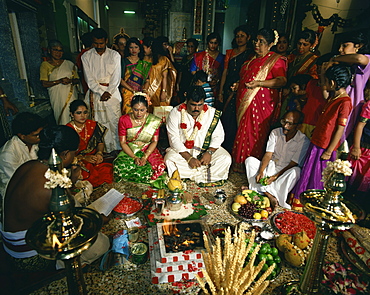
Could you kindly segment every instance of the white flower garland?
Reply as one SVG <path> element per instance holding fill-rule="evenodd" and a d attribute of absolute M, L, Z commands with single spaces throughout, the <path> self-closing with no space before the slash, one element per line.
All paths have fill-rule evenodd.
<path fill-rule="evenodd" d="M 277 45 L 279 39 L 279 35 L 277 31 L 278 30 L 272 30 L 274 31 L 274 35 L 275 37 L 273 45 Z"/>
<path fill-rule="evenodd" d="M 52 189 L 58 186 L 62 187 L 63 188 L 68 188 L 72 187 L 72 183 L 71 179 L 67 176 L 69 174 L 68 173 L 67 169 L 63 168 L 61 172 L 57 171 L 53 171 L 49 169 L 45 172 L 45 178 L 49 180 L 44 184 L 44 188 L 48 189 Z"/>
<path fill-rule="evenodd" d="M 328 160 L 326 168 L 324 169 L 322 173 L 322 177 L 321 182 L 325 182 L 330 179 L 333 174 L 336 173 L 341 173 L 345 175 L 346 176 L 350 176 L 352 173 L 351 164 L 349 161 L 345 160 L 338 159 L 333 162 L 329 161 Z"/>
<path fill-rule="evenodd" d="M 187 141 L 193 141 L 195 138 L 198 132 L 201 127 L 200 126 L 199 130 L 197 124 L 195 124 L 193 130 L 189 138 L 187 131 L 187 128 L 183 129 L 183 133 Z M 182 108 L 181 113 L 181 122 L 182 124 L 186 124 L 185 119 L 186 110 Z M 201 122 L 202 120 L 205 112 L 202 108 L 202 110 L 197 118 L 196 122 L 202 123 Z"/>

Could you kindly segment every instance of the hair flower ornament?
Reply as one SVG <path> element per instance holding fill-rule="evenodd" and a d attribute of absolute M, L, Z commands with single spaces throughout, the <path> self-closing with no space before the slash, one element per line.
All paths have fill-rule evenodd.
<path fill-rule="evenodd" d="M 134 92 L 133 96 L 131 98 L 131 102 L 132 100 L 135 96 L 143 96 L 147 102 L 149 106 L 150 105 L 152 104 L 151 101 L 151 100 L 148 94 L 143 92 Z"/>
<path fill-rule="evenodd" d="M 278 30 L 273 30 L 275 38 L 274 39 L 273 45 L 277 45 L 279 39 L 279 35 L 277 31 Z"/>

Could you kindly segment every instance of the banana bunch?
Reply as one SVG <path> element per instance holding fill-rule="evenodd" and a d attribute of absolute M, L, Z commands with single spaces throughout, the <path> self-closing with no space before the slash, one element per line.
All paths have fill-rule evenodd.
<path fill-rule="evenodd" d="M 178 169 L 173 172 L 173 173 L 167 184 L 168 189 L 171 191 L 182 190 L 183 188 L 182 183 Z"/>

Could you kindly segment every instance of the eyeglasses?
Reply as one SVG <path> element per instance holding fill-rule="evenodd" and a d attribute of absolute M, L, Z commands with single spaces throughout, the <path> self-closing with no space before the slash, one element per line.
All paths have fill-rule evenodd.
<path fill-rule="evenodd" d="M 288 125 L 290 127 L 294 125 L 298 125 L 300 123 L 295 123 L 287 121 L 283 119 L 280 121 L 280 122 L 282 126 Z"/>
<path fill-rule="evenodd" d="M 253 40 L 252 43 L 255 44 L 262 44 L 267 45 L 268 44 L 267 41 L 260 39 L 258 40 Z"/>

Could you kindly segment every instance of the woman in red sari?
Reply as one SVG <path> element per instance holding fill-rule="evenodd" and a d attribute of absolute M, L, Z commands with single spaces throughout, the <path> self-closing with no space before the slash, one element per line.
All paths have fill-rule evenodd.
<path fill-rule="evenodd" d="M 278 114 L 278 109 L 275 110 L 278 102 L 279 95 L 278 88 L 283 87 L 286 83 L 286 58 L 269 50 L 277 41 L 279 37 L 276 31 L 269 29 L 262 29 L 258 31 L 256 40 L 253 41 L 255 54 L 252 58 L 244 63 L 241 69 L 240 76 L 240 81 L 236 87 L 238 87 L 236 107 L 236 112 L 238 128 L 232 153 L 233 159 L 233 170 L 242 173 L 245 169 L 244 163 L 247 157 L 252 156 L 261 159 L 264 153 L 274 113 Z"/>
<path fill-rule="evenodd" d="M 224 61 L 225 55 L 219 52 L 219 45 L 221 42 L 221 38 L 219 34 L 214 32 L 207 36 L 207 50 L 199 52 L 194 54 L 194 58 L 190 67 L 190 70 L 193 75 L 198 71 L 202 70 L 207 73 L 208 77 L 208 81 L 211 86 L 214 93 L 214 97 L 218 97 L 220 81 L 221 79 L 224 67 Z"/>
<path fill-rule="evenodd" d="M 103 157 L 104 143 L 103 139 L 107 128 L 95 121 L 87 119 L 88 115 L 88 111 L 87 106 L 83 100 L 76 100 L 71 103 L 69 108 L 72 119 L 67 125 L 75 130 L 79 134 L 80 140 L 78 152 L 76 152 L 77 158 L 82 164 L 85 169 L 82 170 L 82 175 L 84 180 L 88 180 L 94 187 L 97 187 L 104 183 L 113 183 L 113 167 L 111 163 L 103 163 Z"/>

